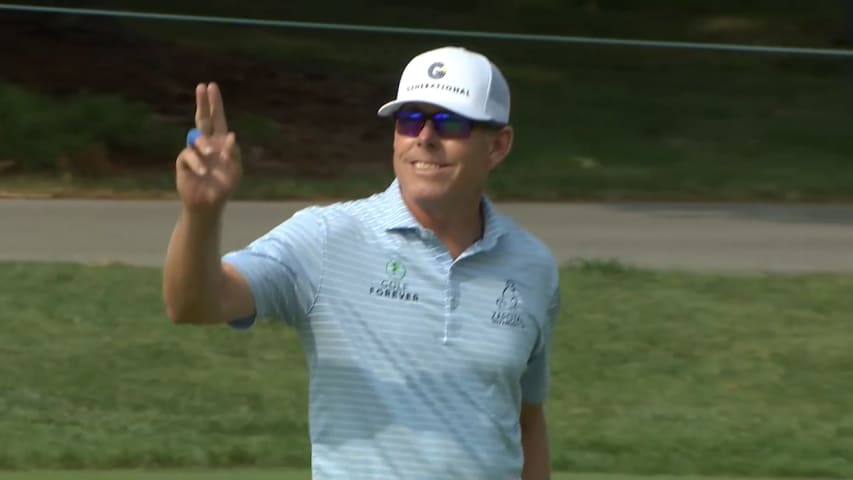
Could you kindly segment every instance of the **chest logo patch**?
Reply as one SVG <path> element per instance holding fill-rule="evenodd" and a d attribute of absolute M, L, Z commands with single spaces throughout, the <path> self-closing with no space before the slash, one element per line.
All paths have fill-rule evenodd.
<path fill-rule="evenodd" d="M 385 268 L 386 277 L 380 281 L 373 284 L 369 287 L 369 294 L 372 296 L 377 296 L 397 300 L 404 302 L 419 302 L 419 297 L 418 293 L 413 292 L 409 289 L 409 285 L 403 281 L 405 279 L 407 272 L 405 265 L 398 259 L 392 259 L 386 263 Z"/>
<path fill-rule="evenodd" d="M 519 306 L 520 300 L 516 282 L 512 280 L 507 280 L 504 287 L 496 301 L 496 309 L 492 314 L 491 319 L 493 324 L 497 325 L 523 329 L 526 327 Z"/>

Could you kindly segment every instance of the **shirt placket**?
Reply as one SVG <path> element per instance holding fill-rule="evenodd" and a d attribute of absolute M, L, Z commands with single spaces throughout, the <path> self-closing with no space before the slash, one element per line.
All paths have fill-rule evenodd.
<path fill-rule="evenodd" d="M 421 233 L 421 238 L 429 244 L 430 250 L 434 253 L 439 265 L 443 283 L 443 327 L 439 337 L 440 342 L 445 345 L 449 343 L 451 335 L 451 323 L 453 311 L 458 307 L 458 289 L 454 287 L 453 274 L 454 262 L 449 253 L 433 234 L 433 233 L 424 229 Z"/>
<path fill-rule="evenodd" d="M 464 252 L 455 260 L 451 260 L 449 256 L 446 258 L 445 281 L 444 298 L 445 302 L 444 331 L 442 338 L 442 344 L 448 345 L 453 336 L 454 320 L 459 320 L 459 310 L 461 306 L 461 300 L 460 283 L 458 279 L 461 272 L 464 267 L 462 263 L 466 258 L 482 253 L 484 250 L 481 242 L 477 242 Z"/>
<path fill-rule="evenodd" d="M 452 264 L 448 267 L 445 279 L 445 301 L 444 332 L 442 342 L 445 345 L 449 343 L 452 336 L 453 321 L 456 310 L 460 307 L 459 292 L 459 284 L 455 279 L 456 273 L 459 267 Z"/>

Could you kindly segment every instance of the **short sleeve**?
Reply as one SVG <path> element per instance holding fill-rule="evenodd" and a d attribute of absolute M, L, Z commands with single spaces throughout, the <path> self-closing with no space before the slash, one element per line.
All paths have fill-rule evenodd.
<path fill-rule="evenodd" d="M 552 293 L 546 312 L 537 347 L 529 359 L 527 368 L 521 379 L 522 393 L 522 402 L 529 404 L 538 404 L 543 403 L 547 396 L 549 389 L 550 361 L 552 344 L 552 333 L 560 311 L 560 295 L 559 284 Z"/>
<path fill-rule="evenodd" d="M 257 319 L 276 319 L 294 325 L 306 319 L 318 295 L 323 273 L 323 257 L 326 241 L 326 232 L 324 220 L 315 206 L 298 211 L 290 218 L 242 249 L 226 253 L 222 259 L 236 268 L 248 281 L 255 303 L 255 314 L 249 318 L 233 320 L 230 325 L 236 328 L 250 328 Z"/>

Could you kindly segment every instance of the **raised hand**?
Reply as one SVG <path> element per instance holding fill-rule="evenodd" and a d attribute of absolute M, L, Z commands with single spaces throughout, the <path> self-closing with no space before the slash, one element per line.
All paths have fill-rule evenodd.
<path fill-rule="evenodd" d="M 236 189 L 242 174 L 241 156 L 234 132 L 229 132 L 221 93 L 217 84 L 199 84 L 196 88 L 196 105 L 195 124 L 199 134 L 194 143 L 186 147 L 179 155 L 176 161 L 176 177 L 177 191 L 185 209 L 193 212 L 206 213 L 217 213 Z"/>

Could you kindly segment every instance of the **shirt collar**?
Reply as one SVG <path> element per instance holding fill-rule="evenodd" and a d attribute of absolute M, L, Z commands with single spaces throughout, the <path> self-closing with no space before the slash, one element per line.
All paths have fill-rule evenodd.
<path fill-rule="evenodd" d="M 506 222 L 498 212 L 493 202 L 489 199 L 487 195 L 483 195 L 481 201 L 483 211 L 485 227 L 482 242 L 482 249 L 490 249 L 494 247 L 499 239 L 508 231 Z"/>
<path fill-rule="evenodd" d="M 399 185 L 399 181 L 395 178 L 391 184 L 379 197 L 382 211 L 384 211 L 382 222 L 383 229 L 387 231 L 398 230 L 420 230 L 422 227 L 409 210 L 402 198 Z"/>
<path fill-rule="evenodd" d="M 385 212 L 381 224 L 384 231 L 416 230 L 423 231 L 423 226 L 414 218 L 403 199 L 400 191 L 399 180 L 395 178 L 389 186 L 380 196 L 381 209 Z M 484 249 L 492 248 L 496 244 L 498 239 L 507 232 L 505 221 L 498 212 L 493 202 L 484 194 L 481 199 L 481 203 L 484 219 L 484 233 L 481 244 Z"/>

